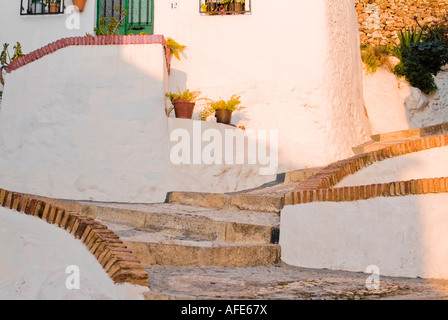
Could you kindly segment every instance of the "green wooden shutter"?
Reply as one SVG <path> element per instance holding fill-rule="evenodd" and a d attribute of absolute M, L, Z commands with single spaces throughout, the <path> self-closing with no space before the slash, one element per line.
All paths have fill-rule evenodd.
<path fill-rule="evenodd" d="M 118 4 L 122 9 L 126 9 L 128 13 L 121 25 L 119 32 L 121 35 L 136 34 L 144 32 L 148 34 L 153 34 L 154 26 L 153 20 L 154 18 L 154 0 L 98 0 L 97 5 L 97 26 L 100 19 L 104 17 L 108 18 L 110 17 L 114 17 L 118 20 L 120 15 L 113 9 Z"/>

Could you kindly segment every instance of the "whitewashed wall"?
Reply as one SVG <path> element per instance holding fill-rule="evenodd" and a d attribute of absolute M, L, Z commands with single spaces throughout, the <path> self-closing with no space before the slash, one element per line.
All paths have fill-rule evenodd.
<path fill-rule="evenodd" d="M 227 192 L 253 188 L 275 179 L 275 174 L 268 176 L 259 176 L 259 166 L 235 165 L 185 165 L 175 166 L 170 159 L 170 149 L 176 143 L 170 143 L 170 132 L 183 127 L 185 132 L 192 133 L 193 121 L 167 118 L 165 114 L 165 93 L 167 89 L 167 74 L 164 49 L 160 44 L 144 45 L 124 45 L 67 47 L 8 74 L 6 88 L 0 114 L 0 178 L 3 188 L 23 192 L 68 199 L 128 202 L 163 202 L 169 191 Z M 210 123 L 195 122 L 201 125 L 200 134 L 207 129 L 215 129 L 221 132 L 232 127 Z"/>
<path fill-rule="evenodd" d="M 373 133 L 383 133 L 424 127 L 439 124 L 448 121 L 448 73 L 446 70 L 439 72 L 435 79 L 438 89 L 437 91 L 429 95 L 424 94 L 417 88 L 411 87 L 407 81 L 403 78 L 398 78 L 391 72 L 384 68 L 379 68 L 375 74 L 364 73 L 363 81 L 364 91 L 364 100 L 372 127 Z"/>
<path fill-rule="evenodd" d="M 353 202 L 321 202 L 285 207 L 281 212 L 280 241 L 282 249 L 282 261 L 291 265 L 309 268 L 323 268 L 359 272 L 365 272 L 368 266 L 374 265 L 378 267 L 381 276 L 397 276 L 448 279 L 448 237 L 446 232 L 448 225 L 448 216 L 446 212 L 447 194 L 437 194 L 387 198 L 378 198 Z"/>
<path fill-rule="evenodd" d="M 321 166 L 352 155 L 352 147 L 369 140 L 370 126 L 363 107 L 358 28 L 353 0 L 329 1 L 286 0 L 279 3 L 268 0 L 253 0 L 251 14 L 232 16 L 209 16 L 199 14 L 198 0 L 178 1 L 178 8 L 171 11 L 168 0 L 155 0 L 155 34 L 162 34 L 188 46 L 181 62 L 173 58 L 169 87 L 172 91 L 179 88 L 201 89 L 208 98 L 228 98 L 234 93 L 242 95 L 242 101 L 248 110 L 234 114 L 233 123 L 251 129 L 276 129 L 279 135 L 279 172 L 306 167 Z M 69 54 L 64 57 L 69 63 L 60 70 L 60 63 L 54 63 L 53 54 L 37 62 L 36 67 L 46 71 L 34 73 L 50 79 L 48 83 L 57 83 L 54 91 L 61 92 L 59 99 L 67 99 L 72 77 L 94 79 L 99 71 L 94 72 L 78 63 L 80 58 L 74 54 Z M 108 66 L 101 79 L 107 86 L 122 77 L 112 66 L 121 61 L 121 52 L 114 51 L 105 56 Z M 83 21 L 76 35 L 81 35 L 92 30 L 95 24 L 94 1 L 90 0 L 86 9 L 81 15 Z M 20 97 L 30 108 L 38 95 L 46 95 L 47 101 L 55 98 L 48 91 L 49 86 L 39 83 L 34 90 L 30 84 L 25 97 Z M 32 19 L 53 19 L 53 23 L 47 20 L 35 30 L 35 34 L 43 35 L 47 24 L 55 26 L 57 17 L 21 17 L 16 14 L 10 23 L 20 26 Z M 51 40 L 41 36 L 35 36 L 39 41 L 26 40 L 34 47 L 61 37 L 75 35 L 63 27 L 51 32 Z M 18 71 L 22 78 L 10 86 L 21 86 L 20 82 L 27 81 L 34 82 L 39 80 L 26 77 L 26 69 Z M 102 105 L 107 103 L 109 97 L 96 95 L 96 101 Z M 79 188 L 96 188 L 80 179 L 77 183 Z M 140 59 L 138 68 L 152 68 L 144 59 Z M 129 98 L 127 91 L 120 97 L 117 90 L 116 98 L 121 101 Z M 54 76 L 64 72 L 69 75 L 62 79 Z M 17 91 L 10 101 L 20 98 Z M 103 157 L 94 161 L 111 161 Z M 54 123 L 65 119 L 54 117 Z M 11 10 L 12 6 L 3 4 L 4 8 Z M 97 55 L 97 51 L 92 51 L 89 56 Z M 21 34 L 13 32 L 15 39 Z M 88 61 L 98 61 L 99 56 Z M 139 99 L 145 100 L 145 93 Z"/>
<path fill-rule="evenodd" d="M 243 104 L 248 107 L 246 111 L 235 115 L 234 123 L 249 128 L 278 129 L 280 140 L 280 171 L 310 166 L 319 166 L 352 155 L 352 147 L 367 140 L 371 129 L 363 108 L 358 26 L 353 0 L 329 1 L 286 0 L 279 2 L 264 0 L 252 1 L 252 13 L 248 15 L 224 16 L 208 16 L 199 14 L 198 0 L 178 1 L 178 9 L 170 9 L 169 0 L 157 0 L 155 7 L 155 33 L 171 37 L 188 47 L 180 62 L 173 58 L 170 89 L 185 88 L 201 89 L 205 95 L 211 98 L 228 97 L 235 93 L 242 95 Z"/>
<path fill-rule="evenodd" d="M 167 75 L 164 50 L 162 45 L 147 45 L 117 46 L 73 46 L 62 49 L 8 74 L 0 114 L 0 175 L 4 188 L 61 198 L 94 200 L 123 201 L 163 200 L 166 196 L 159 186 L 169 154 L 168 124 L 164 110 Z"/>
<path fill-rule="evenodd" d="M 0 266 L 0 300 L 66 300 L 143 299 L 142 294 L 149 289 L 124 283 L 116 286 L 95 258 L 87 249 L 83 243 L 65 231 L 34 217 L 18 213 L 4 208 L 0 208 L 0 257 L 2 262 Z M 73 269 L 66 270 L 70 266 L 77 266 L 79 271 L 79 282 L 80 286 L 78 290 L 68 290 L 65 281 L 75 274 Z"/>
<path fill-rule="evenodd" d="M 16 42 L 20 42 L 24 53 L 30 52 L 40 48 L 54 41 L 67 37 L 83 36 L 87 33 L 93 34 L 93 31 L 96 26 L 96 1 L 92 0 L 88 0 L 84 11 L 79 14 L 79 29 L 68 29 L 67 24 L 72 27 L 73 17 L 72 12 L 66 10 L 65 14 L 57 15 L 30 16 L 20 15 L 20 0 L 0 0 L 0 44 L 7 43 L 11 44 L 10 50 Z M 71 0 L 65 0 L 66 7 L 73 5 Z"/>

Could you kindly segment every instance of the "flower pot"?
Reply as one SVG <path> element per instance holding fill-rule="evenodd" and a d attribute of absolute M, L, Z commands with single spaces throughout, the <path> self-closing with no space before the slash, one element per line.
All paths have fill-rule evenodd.
<path fill-rule="evenodd" d="M 230 110 L 223 109 L 219 109 L 221 110 L 216 110 L 215 114 L 216 120 L 217 118 L 217 123 L 225 124 L 229 125 L 231 124 L 232 112 L 228 111 Z"/>
<path fill-rule="evenodd" d="M 194 106 L 195 108 L 195 103 L 190 102 L 184 99 L 174 99 L 172 102 L 174 107 L 176 118 L 189 119 L 191 119 L 193 114 Z"/>
<path fill-rule="evenodd" d="M 52 13 L 58 13 L 60 10 L 60 4 L 52 3 L 50 3 L 49 6 L 49 12 Z"/>
<path fill-rule="evenodd" d="M 83 11 L 85 7 L 86 3 L 87 0 L 73 0 L 73 5 L 77 7 L 78 7 L 79 11 Z"/>

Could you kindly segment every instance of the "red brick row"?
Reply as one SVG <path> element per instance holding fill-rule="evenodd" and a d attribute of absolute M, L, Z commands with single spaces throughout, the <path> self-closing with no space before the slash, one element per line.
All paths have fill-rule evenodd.
<path fill-rule="evenodd" d="M 71 46 L 100 45 L 122 45 L 145 44 L 162 44 L 165 49 L 166 60 L 168 71 L 170 70 L 170 51 L 166 45 L 166 41 L 163 35 L 129 35 L 125 36 L 117 35 L 113 35 L 109 36 L 95 36 L 73 37 L 60 39 L 32 52 L 21 57 L 11 62 L 9 66 L 5 69 L 9 73 L 23 66 L 61 49 Z"/>
<path fill-rule="evenodd" d="M 0 189 L 0 206 L 4 207 L 33 216 L 37 217 L 49 223 L 64 229 L 76 238 L 81 240 L 95 257 L 104 269 L 115 283 L 128 283 L 149 287 L 148 275 L 144 267 L 134 255 L 119 238 L 115 233 L 97 221 L 90 217 L 84 216 L 78 213 L 71 212 L 37 199 L 30 195 L 23 194 Z"/>

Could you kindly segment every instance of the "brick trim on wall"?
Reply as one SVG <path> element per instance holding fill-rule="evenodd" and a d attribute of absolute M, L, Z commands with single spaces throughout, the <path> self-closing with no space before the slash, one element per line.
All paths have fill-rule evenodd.
<path fill-rule="evenodd" d="M 285 206 L 318 201 L 350 201 L 363 200 L 381 196 L 385 197 L 402 195 L 436 193 L 443 193 L 448 192 L 447 188 L 441 186 L 439 179 L 446 179 L 448 178 L 425 179 L 414 180 L 364 186 L 340 188 L 332 188 L 336 185 L 344 178 L 377 162 L 390 158 L 434 148 L 448 146 L 448 135 L 442 135 L 418 139 L 396 144 L 379 150 L 359 155 L 331 164 L 306 180 L 298 184 L 292 192 L 284 195 Z"/>
<path fill-rule="evenodd" d="M 388 183 L 367 185 L 337 188 L 319 189 L 313 189 L 290 193 L 285 196 L 285 201 L 288 204 L 299 204 L 315 202 L 342 202 L 364 200 L 380 197 L 391 197 L 413 195 L 429 194 L 448 193 L 448 176 L 441 178 L 418 179 L 406 181 L 401 181 Z"/>
<path fill-rule="evenodd" d="M 117 284 L 127 283 L 142 286 L 149 287 L 149 277 L 144 267 L 132 252 L 119 238 L 115 233 L 94 219 L 56 206 L 49 201 L 46 201 L 39 197 L 0 189 L 0 206 L 7 208 L 36 217 L 65 230 L 71 234 L 76 238 L 81 240 L 87 248 L 95 257 L 112 280 Z"/>
<path fill-rule="evenodd" d="M 163 45 L 165 52 L 166 62 L 168 73 L 170 73 L 170 59 L 171 51 L 166 45 L 166 41 L 163 35 L 129 35 L 125 36 L 117 35 L 112 36 L 95 36 L 73 37 L 60 39 L 32 52 L 12 61 L 6 69 L 6 73 L 10 73 L 32 62 L 66 47 L 73 46 L 100 45 L 124 45 L 147 44 L 159 44 Z"/>

